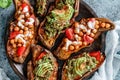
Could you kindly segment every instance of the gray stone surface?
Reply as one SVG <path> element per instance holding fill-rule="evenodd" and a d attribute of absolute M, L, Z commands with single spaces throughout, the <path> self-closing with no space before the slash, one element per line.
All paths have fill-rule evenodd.
<path fill-rule="evenodd" d="M 10 21 L 10 17 L 12 17 L 9 15 L 13 14 L 14 7 L 13 4 L 8 8 L 6 9 L 1 9 L 0 7 L 0 68 L 3 68 L 5 72 L 6 72 L 8 77 L 10 77 L 11 80 L 19 80 L 18 76 L 17 76 L 11 68 L 9 64 L 6 56 L 4 42 L 5 26 L 9 24 L 8 22 Z M 103 17 L 108 18 L 114 21 L 119 20 L 120 20 L 120 11 L 119 13 L 120 9 L 120 4 L 119 6 L 120 0 L 84 0 L 88 5 L 89 3 L 90 8 L 91 6 L 92 8 L 96 13 L 99 17 Z M 116 80 L 119 79 L 120 76 L 117 76 Z"/>

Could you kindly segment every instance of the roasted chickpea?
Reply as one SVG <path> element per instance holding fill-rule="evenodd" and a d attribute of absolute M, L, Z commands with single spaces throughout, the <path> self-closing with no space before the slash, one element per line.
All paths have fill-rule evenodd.
<path fill-rule="evenodd" d="M 79 44 L 81 47 L 83 43 L 81 42 L 83 41 L 79 41 Z"/>
<path fill-rule="evenodd" d="M 101 22 L 101 27 L 104 28 L 106 24 L 103 22 L 102 24 Z"/>
<path fill-rule="evenodd" d="M 30 32 L 28 31 L 24 31 L 24 33 L 23 31 L 24 35 Z"/>
<path fill-rule="evenodd" d="M 16 48 L 16 44 L 13 44 L 13 48 Z"/>
<path fill-rule="evenodd" d="M 62 50 L 66 50 L 66 48 L 64 47 L 62 47 Z"/>
<path fill-rule="evenodd" d="M 17 46 L 20 47 L 23 45 L 19 43 Z"/>
<path fill-rule="evenodd" d="M 76 44 L 75 49 L 79 49 L 79 45 L 77 45 Z"/>
<path fill-rule="evenodd" d="M 28 38 L 28 37 L 24 37 L 24 38 L 27 42 Z"/>
<path fill-rule="evenodd" d="M 74 33 L 77 33 L 75 34 L 79 33 L 79 29 L 74 29 Z"/>
<path fill-rule="evenodd" d="M 21 19 L 22 18 L 18 17 L 17 20 L 20 21 Z"/>
<path fill-rule="evenodd" d="M 21 5 L 19 8 L 20 12 L 22 9 Z"/>
<path fill-rule="evenodd" d="M 75 27 L 79 27 L 79 23 L 77 22 L 75 22 Z"/>
<path fill-rule="evenodd" d="M 64 40 L 66 43 L 68 39 L 66 38 Z"/>
<path fill-rule="evenodd" d="M 70 45 L 69 47 L 69 51 L 70 49 L 71 51 L 75 49 L 74 45 Z"/>
<path fill-rule="evenodd" d="M 18 43 L 22 43 L 22 40 L 20 39 L 18 39 Z"/>
<path fill-rule="evenodd" d="M 33 37 L 33 35 L 30 35 L 29 38 L 32 39 Z M 52 43 L 52 39 L 51 42 L 49 43 Z"/>
<path fill-rule="evenodd" d="M 23 30 L 18 31 L 21 33 L 19 34 L 23 34 Z"/>
<path fill-rule="evenodd" d="M 79 34 L 81 36 L 83 36 L 83 32 L 81 30 Z"/>
<path fill-rule="evenodd" d="M 16 26 L 14 29 L 14 31 L 19 31 L 20 30 L 19 27 Z"/>
<path fill-rule="evenodd" d="M 13 44 L 15 44 L 13 43 L 15 42 L 13 38 L 11 41 L 10 39 L 10 43 Z"/>
<path fill-rule="evenodd" d="M 14 42 L 15 42 L 19 41 L 15 38 Z"/>
<path fill-rule="evenodd" d="M 53 44 L 53 40 L 50 40 L 49 43 L 50 44 L 52 45 Z"/>
<path fill-rule="evenodd" d="M 96 35 L 94 33 L 90 33 L 90 36 L 93 37 Z"/>
<path fill-rule="evenodd" d="M 81 42 L 82 38 L 80 36 L 77 38 L 79 42 L 80 40 Z"/>
<path fill-rule="evenodd" d="M 83 42 L 83 45 L 86 46 L 87 46 L 87 42 Z"/>
<path fill-rule="evenodd" d="M 88 31 L 85 29 L 82 30 L 84 33 Z"/>
<path fill-rule="evenodd" d="M 32 28 L 34 27 L 34 25 L 30 25 L 27 27 Z"/>
<path fill-rule="evenodd" d="M 107 27 L 105 28 L 110 28 L 111 25 L 108 23 L 107 22 L 105 26 Z"/>
<path fill-rule="evenodd" d="M 98 29 L 99 27 L 99 25 L 95 25 L 95 28 Z"/>
<path fill-rule="evenodd" d="M 99 21 L 97 20 L 95 22 L 97 26 L 99 23 Z"/>
<path fill-rule="evenodd" d="M 28 27 L 24 27 L 24 30 L 27 31 L 28 31 Z"/>
<path fill-rule="evenodd" d="M 31 33 L 34 34 L 34 31 L 31 30 Z"/>
<path fill-rule="evenodd" d="M 97 29 L 93 29 L 92 31 L 93 33 L 97 33 Z"/>

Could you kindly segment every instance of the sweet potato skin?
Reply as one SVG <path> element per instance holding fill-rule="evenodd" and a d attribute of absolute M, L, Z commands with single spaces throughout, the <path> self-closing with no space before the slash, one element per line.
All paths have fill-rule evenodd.
<path fill-rule="evenodd" d="M 92 46 L 91 45 L 92 43 L 86 46 L 82 46 L 77 49 L 76 49 L 73 51 L 66 51 L 62 50 L 62 46 L 66 43 L 63 42 L 65 41 L 62 41 L 58 48 L 56 48 L 58 49 L 54 51 L 54 54 L 61 60 L 65 60 L 69 58 L 71 54 L 72 54 L 79 51 L 80 50 L 86 47 Z M 105 31 L 111 30 L 115 28 L 115 26 L 113 22 L 108 19 L 104 18 L 94 18 L 97 20 L 105 22 L 111 24 L 111 27 L 107 29 L 105 28 L 100 28 L 96 34 L 94 38 L 95 39 L 96 39 Z M 78 23 L 82 24 L 86 23 L 87 19 L 90 19 L 88 18 L 86 19 L 83 19 Z M 66 35 L 63 39 L 64 40 L 65 37 L 66 39 Z M 74 24 L 73 25 L 74 27 Z"/>

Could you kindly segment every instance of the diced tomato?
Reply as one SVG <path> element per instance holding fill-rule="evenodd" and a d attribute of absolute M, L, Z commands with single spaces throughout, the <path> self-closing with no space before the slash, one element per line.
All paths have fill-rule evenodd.
<path fill-rule="evenodd" d="M 95 18 L 90 18 L 90 20 L 88 21 L 94 22 L 95 20 Z"/>
<path fill-rule="evenodd" d="M 23 47 L 18 47 L 17 52 L 18 56 L 21 56 L 24 52 L 26 48 L 27 47 L 21 46 Z"/>
<path fill-rule="evenodd" d="M 18 31 L 14 31 L 16 32 L 11 32 L 10 35 L 10 39 L 12 39 L 16 37 L 19 33 Z"/>
<path fill-rule="evenodd" d="M 99 51 L 93 51 L 95 52 L 90 52 L 89 54 L 91 57 L 95 57 L 97 61 L 100 61 L 101 57 L 101 52 Z"/>
<path fill-rule="evenodd" d="M 27 7 L 29 12 L 30 8 L 28 4 L 24 3 L 22 5 L 22 10 L 26 7 Z"/>
<path fill-rule="evenodd" d="M 90 43 L 91 43 L 95 40 L 93 38 L 85 34 L 83 38 L 85 42 Z"/>
<path fill-rule="evenodd" d="M 69 29 L 66 29 L 65 33 L 67 38 L 71 40 L 74 40 L 74 33 L 72 28 L 67 28 Z"/>
<path fill-rule="evenodd" d="M 43 58 L 46 54 L 46 52 L 44 52 L 40 53 L 40 54 L 37 58 L 36 60 L 39 60 Z"/>

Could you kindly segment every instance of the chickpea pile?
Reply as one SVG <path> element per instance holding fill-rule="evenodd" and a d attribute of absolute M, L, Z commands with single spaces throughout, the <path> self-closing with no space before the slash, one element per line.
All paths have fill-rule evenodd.
<path fill-rule="evenodd" d="M 16 34 L 13 34 L 13 37 L 15 35 L 16 36 L 14 38 L 10 39 L 10 44 L 11 44 L 13 48 L 21 47 L 22 46 L 26 46 L 28 42 L 29 44 L 31 40 L 32 42 L 32 40 L 34 36 L 34 22 L 31 23 L 33 24 L 28 24 L 29 20 L 30 22 L 31 15 L 34 15 L 29 11 L 23 12 L 23 9 L 21 5 L 20 5 L 17 12 L 16 11 L 15 18 L 18 20 L 16 21 L 15 21 L 11 24 L 10 29 L 11 34 L 12 33 L 16 32 L 14 33 Z M 19 38 L 16 38 L 17 35 L 21 35 Z M 17 32 L 17 34 L 16 33 Z"/>
<path fill-rule="evenodd" d="M 94 27 L 93 29 L 89 28 L 88 22 L 91 20 L 87 19 L 85 23 L 86 24 L 82 24 L 78 22 L 75 22 L 73 26 L 72 27 L 72 28 L 74 32 L 73 36 L 74 34 L 74 38 L 76 34 L 77 36 L 77 41 L 76 38 L 73 40 L 69 40 L 66 36 L 64 39 L 64 43 L 63 41 L 64 45 L 62 49 L 63 50 L 67 51 L 72 51 L 80 49 L 80 48 L 88 45 L 91 43 L 89 43 L 84 40 L 86 34 L 89 38 L 90 39 L 94 40 L 94 39 L 96 35 L 99 30 L 99 29 L 106 28 L 104 29 L 109 29 L 111 26 L 111 24 L 106 22 L 102 22 L 101 20 L 96 20 L 98 19 L 93 18 L 94 20 L 94 24 L 95 22 Z M 68 40 L 71 41 L 71 42 L 68 47 L 68 50 L 66 49 L 66 45 Z M 87 28 L 83 29 L 77 28 L 81 25 L 83 25 Z M 76 41 L 77 44 L 73 43 Z"/>

